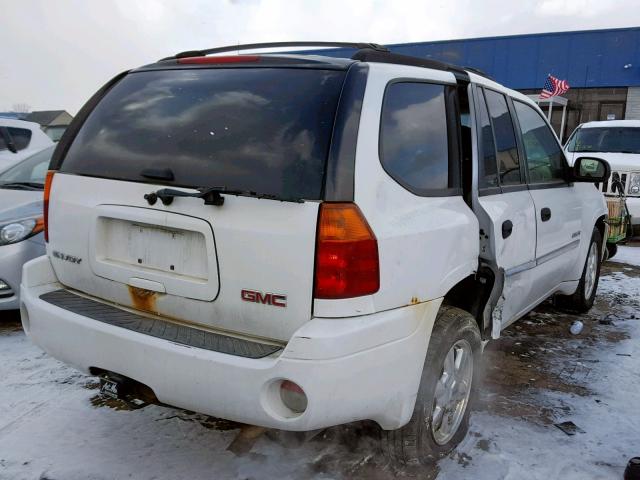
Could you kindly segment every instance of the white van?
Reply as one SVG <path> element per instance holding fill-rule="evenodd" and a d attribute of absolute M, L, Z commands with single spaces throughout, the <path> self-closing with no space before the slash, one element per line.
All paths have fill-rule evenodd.
<path fill-rule="evenodd" d="M 240 46 L 184 53 L 119 75 L 98 92 L 76 117 L 54 153 L 45 193 L 47 255 L 25 264 L 22 281 L 22 322 L 31 340 L 55 357 L 103 380 L 104 391 L 120 397 L 143 391 L 164 403 L 245 423 L 301 432 L 364 419 L 374 420 L 388 433 L 386 445 L 398 462 L 429 462 L 450 451 L 466 434 L 483 341 L 498 337 L 501 331 L 551 295 L 562 295 L 566 306 L 584 312 L 594 304 L 606 230 L 606 204 L 592 182 L 604 182 L 610 173 L 605 161 L 582 157 L 570 169 L 557 139 L 535 102 L 481 75 L 438 62 L 394 54 L 377 45 L 353 44 L 357 51 L 351 59 L 279 54 L 211 56 L 244 48 Z"/>

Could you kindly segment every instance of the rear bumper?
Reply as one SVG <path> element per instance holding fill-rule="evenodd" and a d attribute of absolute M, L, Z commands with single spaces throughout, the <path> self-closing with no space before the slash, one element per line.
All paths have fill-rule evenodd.
<path fill-rule="evenodd" d="M 55 306 L 41 299 L 40 295 L 60 288 L 46 256 L 25 264 L 21 296 L 23 325 L 31 340 L 53 356 L 85 372 L 94 367 L 125 375 L 150 387 L 162 403 L 244 423 L 295 431 L 311 430 L 358 420 L 372 419 L 386 429 L 400 428 L 411 418 L 430 334 L 441 301 L 427 302 L 367 316 L 344 319 L 313 319 L 298 330 L 282 352 L 261 359 L 250 359 L 182 345 L 94 320 Z M 308 408 L 297 417 L 281 403 L 277 386 L 281 379 L 292 380 L 304 389 L 308 398 Z"/>

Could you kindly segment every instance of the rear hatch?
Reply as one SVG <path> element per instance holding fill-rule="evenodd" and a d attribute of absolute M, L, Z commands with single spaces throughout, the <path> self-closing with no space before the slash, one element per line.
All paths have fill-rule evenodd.
<path fill-rule="evenodd" d="M 52 183 L 49 208 L 49 254 L 60 282 L 68 287 L 111 302 L 202 327 L 286 341 L 297 328 L 311 318 L 316 224 L 335 115 L 345 75 L 344 69 L 264 68 L 198 68 L 141 70 L 128 74 L 107 93 L 87 118 L 69 148 Z M 173 196 L 166 203 L 152 195 L 163 188 L 190 194 L 216 187 L 211 196 L 225 199 L 222 205 L 206 204 L 202 198 Z"/>

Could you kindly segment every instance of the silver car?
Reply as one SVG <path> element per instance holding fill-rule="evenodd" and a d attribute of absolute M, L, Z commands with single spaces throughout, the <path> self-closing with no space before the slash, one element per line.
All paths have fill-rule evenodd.
<path fill-rule="evenodd" d="M 19 288 L 21 280 L 22 268 L 24 263 L 45 253 L 45 245 L 43 235 L 43 193 L 45 177 L 51 156 L 55 146 L 51 146 L 27 158 L 0 174 L 0 311 L 19 308 Z"/>

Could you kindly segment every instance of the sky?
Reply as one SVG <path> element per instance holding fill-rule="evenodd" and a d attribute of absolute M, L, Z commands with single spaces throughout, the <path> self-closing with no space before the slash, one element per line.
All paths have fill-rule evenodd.
<path fill-rule="evenodd" d="M 640 26 L 640 0 L 353 0 L 330 0 L 312 1 L 276 0 L 0 0 L 0 45 L 5 46 L 0 67 L 0 111 L 10 111 L 15 106 L 27 106 L 32 110 L 61 109 L 74 114 L 97 89 L 117 73 L 181 51 L 242 43 L 301 40 L 344 41 L 363 41 L 383 44 L 545 32 Z"/>

